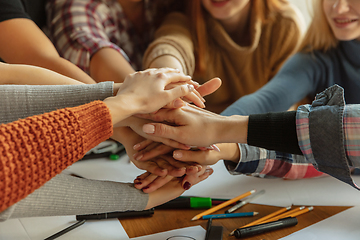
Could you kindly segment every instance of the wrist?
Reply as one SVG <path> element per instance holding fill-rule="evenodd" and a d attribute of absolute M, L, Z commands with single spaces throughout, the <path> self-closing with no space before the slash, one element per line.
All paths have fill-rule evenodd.
<path fill-rule="evenodd" d="M 220 148 L 221 158 L 221 159 L 231 161 L 237 164 L 239 162 L 240 158 L 240 151 L 239 147 L 237 143 L 222 143 L 216 145 Z"/>
<path fill-rule="evenodd" d="M 113 126 L 117 126 L 120 122 L 134 114 L 134 110 L 131 108 L 131 104 L 127 104 L 126 97 L 127 96 L 122 95 L 118 95 L 114 97 L 109 97 L 104 100 L 104 102 L 107 106 L 109 108 L 112 120 Z"/>
<path fill-rule="evenodd" d="M 122 84 L 123 83 L 114 83 L 113 86 L 113 96 L 116 96 Z"/>
<path fill-rule="evenodd" d="M 216 131 L 217 135 L 216 139 L 218 139 L 217 143 L 218 142 L 227 143 L 247 143 L 248 123 L 248 116 L 233 115 L 233 116 L 224 117 L 221 123 L 215 124 L 218 128 Z"/>

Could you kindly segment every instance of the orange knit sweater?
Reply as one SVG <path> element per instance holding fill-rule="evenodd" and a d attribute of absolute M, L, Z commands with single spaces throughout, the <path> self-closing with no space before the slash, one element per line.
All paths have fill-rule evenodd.
<path fill-rule="evenodd" d="M 24 198 L 70 165 L 83 157 L 86 152 L 111 136 L 113 131 L 111 117 L 109 110 L 105 104 L 101 101 L 94 101 L 94 102 L 76 107 L 62 109 L 40 115 L 30 117 L 10 123 L 0 125 L 0 212 L 4 210 L 13 204 Z"/>

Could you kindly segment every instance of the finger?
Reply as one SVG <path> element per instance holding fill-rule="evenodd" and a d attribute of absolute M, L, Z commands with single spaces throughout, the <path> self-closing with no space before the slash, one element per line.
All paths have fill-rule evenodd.
<path fill-rule="evenodd" d="M 176 99 L 165 105 L 163 108 L 167 108 L 171 109 L 176 108 L 180 108 L 186 105 L 186 102 L 183 100 L 179 98 L 177 99 Z"/>
<path fill-rule="evenodd" d="M 220 87 L 222 83 L 220 78 L 213 78 L 197 88 L 196 89 L 200 94 L 201 96 L 205 96 L 210 94 L 214 92 Z"/>
<path fill-rule="evenodd" d="M 148 151 L 149 150 L 145 150 L 137 153 L 136 159 L 140 161 L 146 161 L 155 157 L 162 155 L 164 155 L 174 150 L 174 148 L 163 144 L 159 144 L 158 146 Z M 140 156 L 141 154 L 141 158 Z M 134 157 L 135 159 L 135 156 Z"/>
<path fill-rule="evenodd" d="M 155 180 L 158 176 L 154 174 L 148 172 L 144 175 L 140 175 L 136 180 L 135 178 L 134 184 L 135 188 L 140 189 L 142 189 L 147 186 Z"/>
<path fill-rule="evenodd" d="M 156 164 L 156 162 L 151 161 L 141 162 L 133 159 L 131 160 L 135 165 L 136 167 L 142 170 L 145 170 L 151 173 L 155 174 L 159 176 L 164 176 L 168 174 L 167 170 L 160 167 Z"/>
<path fill-rule="evenodd" d="M 198 164 L 194 162 L 195 163 L 191 163 L 191 165 L 186 168 L 186 173 L 187 175 L 198 174 L 203 168 L 203 166 Z"/>
<path fill-rule="evenodd" d="M 139 151 L 146 148 L 148 146 L 152 143 L 153 143 L 153 141 L 148 139 L 143 141 L 139 143 L 138 143 L 133 146 L 133 149 Z"/>
<path fill-rule="evenodd" d="M 219 156 L 219 152 L 217 152 L 212 150 L 198 151 L 191 151 L 177 150 L 173 152 L 173 158 L 180 161 L 189 162 L 195 162 L 202 165 L 212 165 L 219 161 L 222 158 Z"/>
<path fill-rule="evenodd" d="M 161 144 L 162 143 L 155 142 L 153 142 L 150 144 L 145 148 L 138 152 L 134 154 L 133 153 L 133 158 L 138 161 L 142 160 L 143 156 L 143 152 L 144 153 L 148 151 L 151 151 Z M 157 155 L 152 156 L 155 157 L 159 155 Z M 143 161 L 145 161 L 144 159 Z"/>
<path fill-rule="evenodd" d="M 176 83 L 183 82 L 190 84 L 194 87 L 193 83 L 192 85 L 192 80 L 191 76 L 189 76 L 179 72 L 174 72 L 170 69 L 171 70 L 166 70 L 166 72 L 159 72 L 159 76 L 160 79 L 164 79 L 166 84 L 167 85 L 172 83 Z M 160 76 L 162 74 L 164 74 L 164 76 Z M 157 69 L 160 70 L 162 69 Z M 177 68 L 176 70 L 178 70 Z"/>
<path fill-rule="evenodd" d="M 163 95 L 166 100 L 167 98 L 167 101 L 168 103 L 178 98 L 184 97 L 185 96 L 192 92 L 195 89 L 193 85 L 189 84 L 185 84 L 176 87 L 172 89 L 166 90 Z"/>
<path fill-rule="evenodd" d="M 190 174 L 194 174 L 198 172 L 199 170 L 197 166 L 197 164 L 180 162 L 181 161 L 177 161 L 170 156 L 164 155 L 163 155 L 160 157 L 167 161 L 168 166 L 169 165 L 173 167 L 171 168 L 166 168 L 168 171 L 168 174 L 173 176 L 176 177 L 180 177 L 187 173 L 188 171 Z M 165 168 L 166 167 L 162 165 L 160 165 L 160 166 Z"/>
<path fill-rule="evenodd" d="M 159 137 L 165 138 L 172 139 L 179 134 L 180 134 L 180 131 L 177 129 L 180 127 L 175 127 L 171 126 L 161 123 L 147 123 L 149 124 L 144 124 L 142 129 L 144 133 L 154 136 Z"/>
<path fill-rule="evenodd" d="M 174 177 L 179 177 L 183 176 L 186 172 L 186 168 L 184 167 L 182 167 L 178 168 L 172 165 L 165 159 L 164 160 L 164 156 L 162 156 L 157 159 L 157 164 L 162 168 L 166 169 L 168 171 L 168 175 L 170 175 Z"/>
<path fill-rule="evenodd" d="M 173 179 L 173 177 L 169 175 L 168 175 L 164 177 L 159 177 L 157 178 L 141 190 L 146 193 L 150 193 L 158 189 L 163 186 L 169 182 Z"/>
<path fill-rule="evenodd" d="M 197 91 L 194 91 L 184 97 L 184 100 L 188 101 L 186 102 L 191 102 L 197 106 L 201 108 L 204 108 L 205 106 L 204 101 L 205 103 L 205 99 L 204 99 L 200 96 L 198 96 L 195 92 Z"/>
<path fill-rule="evenodd" d="M 197 174 L 200 170 L 201 172 L 202 166 L 194 162 L 186 162 L 178 161 L 172 157 L 167 155 L 163 155 L 162 158 L 166 159 L 168 163 L 177 168 L 186 168 L 186 174 Z"/>
<path fill-rule="evenodd" d="M 190 189 L 192 186 L 206 179 L 213 173 L 213 169 L 209 167 L 208 167 L 204 170 L 205 171 L 198 176 L 196 175 L 187 175 L 183 178 L 182 183 L 183 188 L 186 190 Z"/>

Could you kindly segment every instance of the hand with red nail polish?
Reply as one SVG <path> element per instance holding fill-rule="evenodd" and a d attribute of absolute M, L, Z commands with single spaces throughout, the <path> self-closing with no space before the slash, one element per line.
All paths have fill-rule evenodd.
<path fill-rule="evenodd" d="M 169 176 L 163 177 L 159 177 L 155 175 L 149 173 L 145 173 L 140 176 L 141 182 L 144 182 L 148 180 L 152 180 L 153 185 L 149 184 L 142 188 L 144 193 L 149 193 L 149 199 L 146 208 L 147 209 L 157 206 L 173 199 L 179 196 L 186 190 L 200 182 L 208 178 L 214 171 L 210 168 L 203 168 L 198 174 L 190 175 L 186 175 L 186 180 L 184 177 L 178 178 L 173 177 Z M 155 190 L 151 188 L 157 188 Z"/>
<path fill-rule="evenodd" d="M 137 143 L 144 140 L 141 136 L 137 135 L 132 129 L 124 127 L 120 128 L 114 128 L 114 133 L 112 138 L 122 143 L 123 144 L 130 159 L 134 164 L 138 168 L 147 171 L 160 176 L 170 175 L 176 177 L 182 176 L 187 173 L 188 174 L 198 173 L 198 168 L 202 168 L 199 164 L 193 163 L 187 163 L 178 161 L 172 158 L 172 147 L 169 152 L 167 148 L 166 151 L 159 152 L 159 154 L 153 155 L 149 158 L 146 154 L 147 148 L 143 152 L 139 152 L 133 149 L 133 146 Z M 148 151 L 159 144 L 151 141 L 149 142 L 151 143 L 148 147 Z M 146 161 L 141 160 L 143 155 L 147 157 Z"/>

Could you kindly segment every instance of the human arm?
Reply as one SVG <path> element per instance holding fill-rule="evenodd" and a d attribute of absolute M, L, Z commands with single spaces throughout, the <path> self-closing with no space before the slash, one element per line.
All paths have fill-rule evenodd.
<path fill-rule="evenodd" d="M 124 119 L 136 113 L 141 113 L 148 111 L 155 111 L 163 105 L 189 93 L 191 89 L 186 84 L 170 90 L 165 90 L 165 86 L 172 82 L 190 82 L 189 78 L 168 69 L 163 70 L 139 72 L 129 76 L 121 86 L 116 96 L 106 98 L 103 102 L 98 101 L 72 108 L 63 109 L 31 117 L 6 124 L 0 126 L 2 155 L 1 160 L 4 167 L 1 182 L 17 182 L 16 186 L 26 191 L 18 192 L 11 185 L 2 185 L 0 211 L 19 201 L 74 162 L 83 157 L 86 152 L 111 136 L 113 127 Z M 35 169 L 42 169 L 35 176 L 25 175 L 21 179 L 31 178 L 31 181 L 19 181 L 18 177 L 25 173 L 18 172 L 17 169 L 25 169 L 27 165 Z M 10 166 L 17 166 L 16 169 Z"/>
<path fill-rule="evenodd" d="M 179 196 L 185 191 L 181 179 L 175 179 L 152 193 L 147 194 L 135 188 L 132 183 L 126 183 L 86 179 L 70 176 L 65 173 L 61 173 L 50 180 L 41 187 L 17 203 L 0 213 L 0 221 L 16 218 L 48 216 L 80 215 L 120 211 L 139 211 L 152 208 Z M 192 186 L 205 179 L 212 174 L 212 170 L 207 170 L 197 176 L 193 176 L 188 180 Z"/>
<path fill-rule="evenodd" d="M 124 22 L 118 22 L 114 23 L 110 16 L 114 14 L 110 8 L 118 9 L 117 2 L 111 3 L 97 2 L 90 5 L 85 1 L 62 1 L 54 0 L 47 3 L 47 14 L 50 21 L 49 29 L 51 38 L 60 54 L 86 72 L 98 82 L 105 81 L 123 82 L 127 75 L 134 72 L 134 68 L 130 63 L 129 56 L 117 45 L 110 38 L 114 31 L 120 35 L 112 37 L 124 37 L 121 40 L 130 52 L 134 50 L 131 45 L 130 40 L 125 37 L 121 31 L 127 31 L 128 26 L 124 23 L 126 25 L 118 25 Z M 126 44 L 127 40 L 130 43 Z"/>
<path fill-rule="evenodd" d="M 248 148 L 249 150 L 240 150 L 241 154 L 241 158 L 235 172 L 256 172 L 261 173 L 262 168 L 258 169 L 261 155 L 264 163 L 268 159 L 280 159 L 290 168 L 293 163 L 299 163 L 312 164 L 317 169 L 351 185 L 357 187 L 352 180 L 350 174 L 350 167 L 359 167 L 359 159 L 357 152 L 356 136 L 358 135 L 356 129 L 358 113 L 357 109 L 360 105 L 345 105 L 342 90 L 339 86 L 334 86 L 329 88 L 322 93 L 318 94 L 316 100 L 310 105 L 301 106 L 296 113 L 296 126 L 298 142 L 291 140 L 289 145 L 289 139 L 285 137 L 282 144 L 278 141 L 272 144 L 272 139 L 265 133 L 257 136 L 267 137 L 267 139 L 262 141 L 261 146 L 266 142 L 266 147 L 290 152 L 297 148 L 292 145 L 298 145 L 305 156 L 286 154 L 273 151 L 268 152 L 259 148 Z M 250 140 L 252 133 L 247 127 L 247 124 L 241 124 L 236 128 L 231 128 L 236 130 L 243 136 L 243 132 L 247 132 L 247 138 L 239 137 L 240 142 L 246 143 L 251 141 L 254 144 L 260 145 L 256 139 Z M 295 121 L 294 114 L 290 113 L 280 113 L 280 121 L 271 127 L 279 130 L 284 128 L 284 121 L 286 117 L 292 124 Z M 155 134 L 158 136 L 172 135 L 173 131 L 172 127 L 168 128 L 163 126 L 160 134 Z M 208 140 L 200 141 L 197 138 L 190 141 L 197 141 L 198 144 L 206 142 L 208 145 Z M 269 126 L 267 116 L 265 113 L 264 118 L 265 126 Z M 246 163 L 243 159 L 247 159 L 254 162 L 250 163 Z M 186 139 L 185 137 L 179 136 L 179 139 Z M 261 125 L 261 120 L 256 122 Z M 287 145 L 289 149 L 283 149 Z M 155 127 L 155 131 L 159 129 Z"/>
<path fill-rule="evenodd" d="M 51 42 L 36 24 L 29 19 L 23 18 L 16 18 L 0 22 L 0 30 L 2 33 L 0 36 L 0 56 L 5 62 L 15 64 L 24 64 L 33 65 L 49 69 L 82 82 L 85 83 L 96 83 L 89 76 L 76 66 L 71 63 L 60 56 Z M 43 79 L 37 84 L 48 84 L 49 79 Z M 26 84 L 32 84 L 32 81 L 27 81 Z M 24 83 L 23 81 L 18 84 Z"/>
<path fill-rule="evenodd" d="M 294 104 L 309 96 L 313 98 L 317 92 L 325 90 L 327 71 L 327 63 L 322 60 L 320 60 L 309 54 L 301 53 L 297 53 L 286 61 L 276 75 L 265 85 L 254 93 L 243 96 L 222 112 L 221 115 L 227 116 L 236 115 L 248 115 L 252 114 L 285 111 L 289 109 Z"/>

